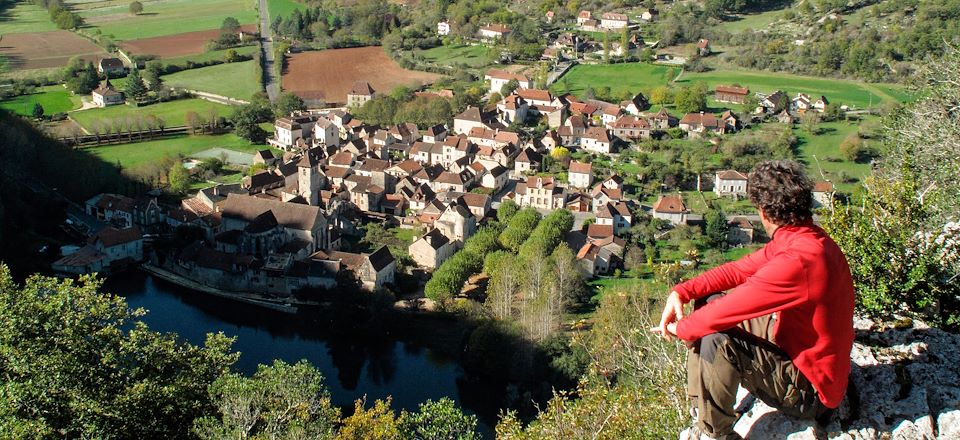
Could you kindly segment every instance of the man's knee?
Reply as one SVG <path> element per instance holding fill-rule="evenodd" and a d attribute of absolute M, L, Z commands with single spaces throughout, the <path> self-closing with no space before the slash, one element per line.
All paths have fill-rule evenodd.
<path fill-rule="evenodd" d="M 723 356 L 722 351 L 725 346 L 730 342 L 730 336 L 724 333 L 714 333 L 702 337 L 699 341 L 699 353 L 702 360 L 708 363 L 714 363 L 718 356 Z"/>

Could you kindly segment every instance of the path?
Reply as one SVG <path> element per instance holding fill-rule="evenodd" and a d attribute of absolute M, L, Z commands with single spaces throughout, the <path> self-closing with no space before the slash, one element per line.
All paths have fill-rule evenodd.
<path fill-rule="evenodd" d="M 244 105 L 250 103 L 247 101 L 233 98 L 202 91 L 186 89 L 186 91 L 194 95 L 198 98 L 217 103 L 225 105 Z"/>
<path fill-rule="evenodd" d="M 271 102 L 275 101 L 280 91 L 280 86 L 275 75 L 275 63 L 274 48 L 272 38 L 272 31 L 270 27 L 270 18 L 266 0 L 259 0 L 260 24 L 260 39 L 262 54 L 262 58 L 263 80 L 267 94 Z"/>

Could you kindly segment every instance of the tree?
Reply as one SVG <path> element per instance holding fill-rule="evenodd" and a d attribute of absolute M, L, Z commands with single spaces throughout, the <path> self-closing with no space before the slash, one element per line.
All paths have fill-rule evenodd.
<path fill-rule="evenodd" d="M 422 440 L 479 440 L 480 436 L 476 431 L 477 417 L 472 415 L 465 415 L 455 404 L 451 399 L 444 397 L 437 401 L 429 400 L 419 405 L 418 412 L 414 413 L 401 413 L 399 424 L 399 429 L 403 439 Z"/>
<path fill-rule="evenodd" d="M 706 110 L 706 91 L 696 86 L 683 86 L 676 94 L 674 98 L 674 104 L 676 109 L 683 113 L 694 113 Z"/>
<path fill-rule="evenodd" d="M 229 352 L 232 340 L 220 334 L 209 335 L 203 347 L 190 344 L 173 335 L 154 332 L 137 318 L 145 312 L 131 310 L 122 297 L 99 292 L 101 282 L 88 275 L 76 281 L 39 276 L 29 277 L 23 286 L 16 284 L 6 266 L 0 267 L 0 347 L 0 430 L 5 438 L 190 438 L 189 427 L 194 419 L 213 409 L 206 389 L 236 361 L 237 354 Z"/>
<path fill-rule="evenodd" d="M 227 63 L 230 63 L 240 61 L 240 56 L 236 50 L 234 49 L 229 49 L 226 53 L 225 58 L 224 58 Z"/>
<path fill-rule="evenodd" d="M 754 95 L 750 94 L 744 98 L 744 100 L 741 105 L 742 111 L 744 115 L 749 115 L 754 113 L 760 104 L 759 99 Z"/>
<path fill-rule="evenodd" d="M 609 31 L 605 31 L 603 35 L 602 45 L 603 47 L 603 59 L 604 63 L 610 63 L 610 38 Z"/>
<path fill-rule="evenodd" d="M 849 161 L 857 161 L 860 157 L 862 153 L 862 141 L 855 132 L 844 139 L 839 146 L 839 151 L 844 158 Z"/>
<path fill-rule="evenodd" d="M 147 95 L 147 88 L 142 78 L 141 77 L 138 69 L 134 68 L 130 72 L 127 77 L 127 81 L 124 88 L 124 93 L 129 97 L 137 99 L 141 99 Z"/>
<path fill-rule="evenodd" d="M 512 200 L 508 199 L 501 203 L 497 211 L 497 219 L 500 223 L 507 224 L 519 210 L 519 206 Z"/>
<path fill-rule="evenodd" d="M 332 439 L 339 416 L 339 409 L 332 405 L 329 393 L 323 383 L 322 374 L 304 359 L 292 366 L 276 359 L 271 366 L 259 365 L 253 376 L 248 378 L 236 373 L 221 376 L 210 388 L 210 397 L 216 408 L 215 416 L 208 416 L 198 419 L 194 424 L 194 432 L 202 439 L 218 440 L 228 438 L 293 438 Z"/>
<path fill-rule="evenodd" d="M 243 124 L 235 125 L 235 132 L 238 136 L 243 138 L 254 144 L 265 144 L 268 134 L 263 128 L 256 124 L 244 123 Z"/>
<path fill-rule="evenodd" d="M 158 61 L 151 61 L 146 64 L 146 67 L 142 74 L 143 79 L 150 91 L 158 92 L 163 89 L 161 75 L 162 63 Z"/>
<path fill-rule="evenodd" d="M 658 86 L 651 91 L 650 96 L 650 103 L 656 105 L 665 105 L 669 103 L 673 102 L 674 98 L 671 89 L 667 86 Z"/>
<path fill-rule="evenodd" d="M 138 15 L 143 12 L 143 4 L 139 1 L 134 1 L 129 4 L 129 12 L 133 15 Z"/>
<path fill-rule="evenodd" d="M 705 224 L 705 228 L 704 232 L 710 245 L 715 248 L 724 249 L 727 247 L 727 237 L 729 229 L 728 222 L 723 211 L 715 207 L 711 207 L 704 216 Z"/>
<path fill-rule="evenodd" d="M 173 163 L 168 172 L 168 181 L 171 191 L 175 193 L 181 193 L 186 192 L 189 188 L 190 180 L 190 176 L 188 171 L 179 160 L 178 160 Z"/>
<path fill-rule="evenodd" d="M 32 112 L 32 114 L 33 118 L 39 120 L 43 118 L 44 114 L 44 109 L 42 105 L 38 102 L 36 102 L 33 107 Z"/>
<path fill-rule="evenodd" d="M 237 19 L 233 17 L 226 17 L 223 21 L 220 29 L 220 33 L 217 42 L 221 47 L 235 46 L 240 43 L 239 34 L 241 28 Z"/>
<path fill-rule="evenodd" d="M 620 40 L 620 44 L 621 50 L 620 55 L 624 57 L 628 54 L 628 51 L 630 43 L 630 36 L 628 27 L 623 27 L 621 31 Z"/>
<path fill-rule="evenodd" d="M 519 82 L 515 79 L 511 79 L 500 88 L 500 94 L 502 97 L 506 97 L 513 93 L 519 86 Z"/>
<path fill-rule="evenodd" d="M 199 114 L 195 111 L 189 111 L 184 115 L 185 123 L 190 129 L 192 133 L 196 133 L 197 131 L 202 125 Z"/>
<path fill-rule="evenodd" d="M 550 153 L 550 157 L 559 162 L 563 161 L 570 156 L 570 151 L 566 147 L 560 146 L 555 147 Z"/>
<path fill-rule="evenodd" d="M 277 99 L 275 106 L 275 114 L 279 117 L 285 117 L 291 115 L 293 112 L 306 110 L 306 105 L 302 98 L 301 98 L 292 92 L 283 92 Z"/>
<path fill-rule="evenodd" d="M 391 398 L 389 397 L 385 400 L 376 400 L 371 408 L 365 409 L 365 399 L 356 401 L 353 415 L 344 419 L 341 427 L 336 436 L 336 440 L 402 440 L 397 418 L 391 408 Z"/>

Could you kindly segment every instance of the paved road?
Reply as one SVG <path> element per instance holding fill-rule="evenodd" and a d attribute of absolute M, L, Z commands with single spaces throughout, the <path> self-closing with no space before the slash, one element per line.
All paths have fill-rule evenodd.
<path fill-rule="evenodd" d="M 272 31 L 270 27 L 270 18 L 266 0 L 259 0 L 260 24 L 263 72 L 264 82 L 267 94 L 271 102 L 275 101 L 279 93 L 280 89 L 279 84 L 275 75 L 275 61 L 272 37 Z"/>

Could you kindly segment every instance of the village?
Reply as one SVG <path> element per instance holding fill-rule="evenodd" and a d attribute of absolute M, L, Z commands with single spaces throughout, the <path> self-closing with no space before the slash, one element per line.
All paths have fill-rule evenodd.
<path fill-rule="evenodd" d="M 506 202 L 545 213 L 560 209 L 572 211 L 577 221 L 565 239 L 586 279 L 622 270 L 626 243 L 622 237 L 640 216 L 651 216 L 673 225 L 702 224 L 702 213 L 691 212 L 681 193 L 660 193 L 652 207 L 626 196 L 622 175 L 595 173 L 589 157 L 615 158 L 633 143 L 677 128 L 691 138 L 714 141 L 750 122 L 771 121 L 791 124 L 805 112 L 825 112 L 828 98 L 799 94 L 792 99 L 780 90 L 767 94 L 754 92 L 759 104 L 752 114 L 742 117 L 729 110 L 720 115 L 702 112 L 673 116 L 664 107 L 655 112 L 642 92 L 620 103 L 555 95 L 548 90 L 532 88 L 534 81 L 522 74 L 492 69 L 485 74 L 489 95 L 503 96 L 491 110 L 470 106 L 450 124 L 422 128 L 410 123 L 382 127 L 365 123 L 350 113 L 378 95 L 370 83 L 359 80 L 347 95 L 345 108 L 300 111 L 276 120 L 268 143 L 283 154 L 261 149 L 253 159 L 263 169 L 234 184 L 221 184 L 201 190 L 177 206 L 161 207 L 155 197 L 101 194 L 86 202 L 85 212 L 71 218 L 91 235 L 86 246 L 68 250 L 52 267 L 63 274 L 106 273 L 140 263 L 154 275 L 196 289 L 283 304 L 302 302 L 297 293 L 308 289 L 331 289 L 350 282 L 365 290 L 396 289 L 397 270 L 428 274 L 454 255 L 479 228 L 496 217 L 496 210 Z M 402 267 L 386 245 L 367 253 L 350 251 L 344 244 L 369 222 L 420 231 L 406 250 L 415 267 Z M 747 170 L 719 170 L 702 188 L 724 198 L 743 199 L 746 193 Z M 728 238 L 732 246 L 752 244 L 757 223 L 751 216 L 730 216 Z M 152 249 L 153 238 L 183 227 L 202 232 L 175 249 Z M 743 104 L 752 91 L 732 85 L 715 87 L 716 101 Z M 107 80 L 93 92 L 93 102 L 105 106 L 123 101 Z M 834 191 L 831 182 L 819 182 L 815 191 L 816 205 L 828 204 Z M 529 137 L 523 126 L 538 120 L 550 127 L 542 137 Z M 547 159 L 558 158 L 566 178 L 544 172 Z M 570 152 L 579 152 L 581 160 L 572 159 Z"/>

